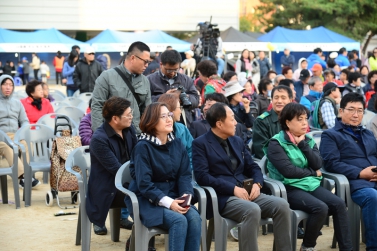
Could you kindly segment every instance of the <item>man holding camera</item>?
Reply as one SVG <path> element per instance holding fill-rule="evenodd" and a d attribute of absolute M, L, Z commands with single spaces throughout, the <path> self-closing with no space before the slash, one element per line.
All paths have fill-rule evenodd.
<path fill-rule="evenodd" d="M 168 93 L 172 93 L 177 91 L 181 91 L 180 98 L 181 106 L 184 107 L 181 120 L 188 128 L 193 120 L 192 110 L 198 106 L 199 102 L 199 96 L 193 82 L 193 80 L 186 75 L 178 72 L 180 68 L 180 64 L 182 61 L 180 54 L 175 50 L 167 50 L 161 54 L 160 70 L 146 77 L 149 79 L 151 91 L 151 96 L 152 102 L 156 102 L 161 94 Z"/>

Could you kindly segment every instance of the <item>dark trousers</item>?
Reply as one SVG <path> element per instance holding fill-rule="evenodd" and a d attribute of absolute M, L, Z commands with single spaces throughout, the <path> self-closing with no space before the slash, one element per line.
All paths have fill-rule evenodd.
<path fill-rule="evenodd" d="M 327 216 L 329 214 L 333 215 L 334 229 L 336 238 L 339 244 L 339 250 L 352 250 L 352 245 L 347 214 L 346 206 L 343 200 L 326 189 L 321 186 L 311 192 L 307 192 L 297 188 L 286 185 L 288 201 L 291 209 L 297 210 L 301 210 L 309 214 L 309 218 L 307 219 L 303 244 L 306 247 L 315 247 L 319 232 L 324 224 Z"/>
<path fill-rule="evenodd" d="M 56 85 L 58 85 L 59 83 L 59 75 L 60 77 L 60 84 L 63 84 L 62 83 L 62 73 L 60 72 L 56 72 Z"/>
<path fill-rule="evenodd" d="M 39 69 L 35 69 L 33 70 L 34 72 L 34 79 L 37 80 L 38 80 L 38 75 Z"/>
<path fill-rule="evenodd" d="M 23 76 L 23 85 L 25 85 L 29 83 L 29 73 L 24 73 Z"/>

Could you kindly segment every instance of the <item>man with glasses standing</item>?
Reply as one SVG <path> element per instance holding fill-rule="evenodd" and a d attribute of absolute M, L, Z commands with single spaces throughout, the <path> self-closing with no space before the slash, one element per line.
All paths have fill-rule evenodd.
<path fill-rule="evenodd" d="M 136 130 L 137 134 L 141 133 L 139 126 L 140 118 L 144 110 L 151 102 L 151 93 L 149 80 L 142 74 L 150 62 L 150 49 L 144 42 L 134 42 L 129 48 L 125 60 L 119 65 L 102 73 L 97 79 L 95 83 L 92 99 L 92 128 L 94 132 L 103 122 L 102 112 L 102 108 L 106 100 L 114 96 L 125 98 L 131 102 L 131 108 L 133 111 L 133 118 L 132 122 Z"/>
<path fill-rule="evenodd" d="M 192 103 L 190 107 L 182 109 L 183 113 L 182 114 L 181 120 L 188 128 L 193 120 L 193 116 L 192 111 L 198 106 L 199 102 L 199 96 L 195 87 L 193 80 L 186 75 L 179 73 L 180 66 L 182 59 L 179 53 L 175 50 L 167 50 L 161 54 L 160 70 L 148 76 L 150 82 L 150 86 L 152 101 L 156 102 L 160 96 L 165 93 L 175 93 L 178 89 L 186 92 L 188 100 Z M 179 88 L 183 86 L 183 90 Z"/>
<path fill-rule="evenodd" d="M 100 63 L 95 60 L 95 51 L 91 46 L 87 46 L 85 51 L 84 58 L 80 59 L 77 64 L 73 76 L 74 83 L 81 93 L 88 92 L 93 92 L 95 82 L 98 76 L 102 73 L 103 69 Z"/>
<path fill-rule="evenodd" d="M 377 143 L 376 139 L 371 131 L 364 128 L 361 124 L 363 117 L 365 104 L 363 96 L 357 93 L 351 93 L 344 95 L 340 103 L 340 119 L 335 119 L 335 125 L 333 128 L 323 131 L 321 138 L 321 143 L 319 149 L 324 162 L 324 168 L 328 171 L 345 175 L 349 181 L 352 200 L 361 207 L 365 230 L 366 246 L 366 250 L 377 250 L 376 234 L 377 230 L 377 172 L 376 168 L 377 162 Z M 359 242 L 353 244 L 358 246 Z"/>

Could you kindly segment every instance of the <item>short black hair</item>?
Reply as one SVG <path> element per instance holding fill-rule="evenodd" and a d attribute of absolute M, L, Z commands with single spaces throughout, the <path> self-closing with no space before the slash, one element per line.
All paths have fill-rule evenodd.
<path fill-rule="evenodd" d="M 346 50 L 347 51 L 345 47 L 342 47 L 341 49 L 340 47 L 339 54 L 343 54 Z"/>
<path fill-rule="evenodd" d="M 203 60 L 197 65 L 197 69 L 201 74 L 202 76 L 209 77 L 213 75 L 217 74 L 217 67 L 215 63 L 211 60 Z"/>
<path fill-rule="evenodd" d="M 260 81 L 260 82 L 258 86 L 258 90 L 261 95 L 264 92 L 262 91 L 267 91 L 267 86 L 270 84 L 272 84 L 272 81 L 270 79 L 264 78 Z"/>
<path fill-rule="evenodd" d="M 228 71 L 223 75 L 223 79 L 225 82 L 229 82 L 229 81 L 232 77 L 237 75 L 237 73 L 233 71 Z"/>
<path fill-rule="evenodd" d="M 322 50 L 321 48 L 315 48 L 313 52 L 315 54 L 317 54 L 323 51 Z"/>
<path fill-rule="evenodd" d="M 165 64 L 172 65 L 179 64 L 183 61 L 182 60 L 181 56 L 179 52 L 175 50 L 165 50 L 161 55 L 161 61 L 162 65 L 167 65 Z"/>
<path fill-rule="evenodd" d="M 365 102 L 363 96 L 357 93 L 351 92 L 348 93 L 342 97 L 340 104 L 340 108 L 344 109 L 347 105 L 348 103 L 352 103 L 359 102 L 365 107 Z"/>
<path fill-rule="evenodd" d="M 278 75 L 277 72 L 273 71 L 274 70 L 269 70 L 265 76 L 264 78 L 269 78 L 269 75 L 273 73 L 273 74 Z"/>
<path fill-rule="evenodd" d="M 73 45 L 71 48 L 71 50 L 74 50 L 79 49 L 80 51 L 80 47 L 77 45 Z"/>
<path fill-rule="evenodd" d="M 334 68 L 336 64 L 335 59 L 331 58 L 330 57 L 327 61 L 327 64 L 329 68 Z"/>
<path fill-rule="evenodd" d="M 129 57 L 137 53 L 141 53 L 145 51 L 146 51 L 150 52 L 150 48 L 145 43 L 138 41 L 133 43 L 132 43 L 129 48 L 127 52 L 127 57 Z"/>
<path fill-rule="evenodd" d="M 223 121 L 225 120 L 227 116 L 226 113 L 226 109 L 227 105 L 223 103 L 217 102 L 219 103 L 216 103 L 209 108 L 206 114 L 206 119 L 211 128 L 215 128 L 216 126 L 217 121 Z"/>
<path fill-rule="evenodd" d="M 131 106 L 131 102 L 121 97 L 113 96 L 105 102 L 102 111 L 102 115 L 106 122 L 110 122 L 111 121 L 113 116 L 117 116 L 119 117 L 123 115 L 124 111 L 130 107 Z"/>
<path fill-rule="evenodd" d="M 342 73 L 346 74 L 348 80 L 349 73 L 350 73 L 348 69 L 342 69 L 341 72 Z"/>
<path fill-rule="evenodd" d="M 293 93 L 291 89 L 289 89 L 291 88 L 284 85 L 279 85 L 275 87 L 272 90 L 271 94 L 271 98 L 273 98 L 275 91 L 281 91 L 283 90 L 287 92 L 289 98 L 292 99 L 293 99 Z"/>
<path fill-rule="evenodd" d="M 348 77 L 349 84 L 350 83 L 351 83 L 355 81 L 357 81 L 358 78 L 361 78 L 361 74 L 358 72 L 351 72 Z"/>
<path fill-rule="evenodd" d="M 27 85 L 26 84 L 25 90 L 28 96 L 31 97 L 32 97 L 31 93 L 34 93 L 35 89 L 38 85 L 41 85 L 43 88 L 43 85 L 41 81 L 35 80 L 30 81 Z"/>
<path fill-rule="evenodd" d="M 229 103 L 227 99 L 224 95 L 225 94 L 219 93 L 208 93 L 210 94 L 206 94 L 205 97 L 204 104 L 207 100 L 214 101 L 227 104 L 228 105 Z"/>
<path fill-rule="evenodd" d="M 335 77 L 335 72 L 331 69 L 326 70 L 324 71 L 324 75 L 325 77 L 330 74 L 333 75 L 334 79 Z"/>
<path fill-rule="evenodd" d="M 286 67 L 283 67 L 282 72 L 283 75 L 287 74 L 290 69 L 293 73 L 293 71 L 292 68 L 288 66 L 284 66 Z"/>
<path fill-rule="evenodd" d="M 367 78 L 370 85 L 371 83 L 371 77 L 372 79 L 373 75 L 377 75 L 377 70 L 374 70 L 369 72 Z"/>
<path fill-rule="evenodd" d="M 348 58 L 349 60 L 353 60 L 355 57 L 355 53 L 351 52 L 348 53 Z"/>
<path fill-rule="evenodd" d="M 289 130 L 289 129 L 286 123 L 287 120 L 290 121 L 301 116 L 302 115 L 306 115 L 309 119 L 310 114 L 309 110 L 303 105 L 301 105 L 301 104 L 293 102 L 286 105 L 281 112 L 279 116 L 279 120 L 281 127 L 281 129 L 285 131 Z"/>
<path fill-rule="evenodd" d="M 290 85 L 295 83 L 294 82 L 294 81 L 290 79 L 282 79 L 279 83 L 278 85 L 282 85 L 286 86 L 290 88 Z"/>

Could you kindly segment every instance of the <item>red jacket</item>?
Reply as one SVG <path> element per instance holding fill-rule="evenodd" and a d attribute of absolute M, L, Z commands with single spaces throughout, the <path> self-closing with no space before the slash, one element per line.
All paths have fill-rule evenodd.
<path fill-rule="evenodd" d="M 28 97 L 21 99 L 21 101 L 25 109 L 27 117 L 28 117 L 30 124 L 36 124 L 40 117 L 41 118 L 44 114 L 54 113 L 54 110 L 51 104 L 48 99 L 42 98 L 42 102 L 41 107 L 43 108 L 39 111 L 36 107 L 31 104 L 32 102 L 32 98 Z"/>

